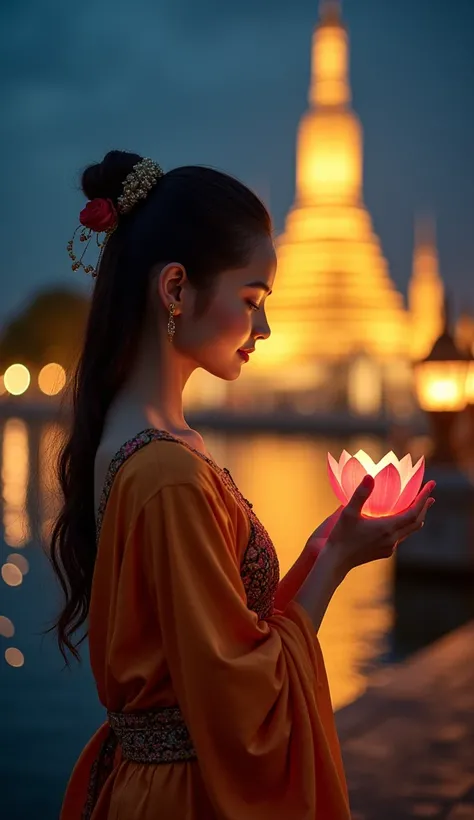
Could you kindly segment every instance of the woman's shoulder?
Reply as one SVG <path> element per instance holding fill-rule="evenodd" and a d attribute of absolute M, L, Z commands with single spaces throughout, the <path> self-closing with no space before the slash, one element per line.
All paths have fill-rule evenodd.
<path fill-rule="evenodd" d="M 145 443 L 140 442 L 133 451 L 125 454 L 125 458 L 117 477 L 122 488 L 130 490 L 144 500 L 151 497 L 165 487 L 193 484 L 201 489 L 222 495 L 223 483 L 219 468 L 204 457 L 177 440 L 153 439 Z"/>

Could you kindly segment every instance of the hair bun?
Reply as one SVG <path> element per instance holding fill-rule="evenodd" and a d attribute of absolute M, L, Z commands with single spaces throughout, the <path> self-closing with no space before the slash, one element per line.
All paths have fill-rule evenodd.
<path fill-rule="evenodd" d="M 110 199 L 115 202 L 122 193 L 123 183 L 128 174 L 132 171 L 134 166 L 144 158 L 140 155 L 124 151 L 113 150 L 107 153 L 102 162 L 88 166 L 83 172 L 81 182 L 83 192 L 87 199 L 104 198 Z"/>

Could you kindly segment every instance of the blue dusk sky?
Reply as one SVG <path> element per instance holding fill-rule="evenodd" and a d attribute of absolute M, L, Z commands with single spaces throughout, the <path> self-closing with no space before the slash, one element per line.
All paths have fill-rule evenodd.
<path fill-rule="evenodd" d="M 296 126 L 307 105 L 311 34 L 318 17 L 318 0 L 158 0 L 61 2 L 57 0 L 18 0 L 1 4 L 0 17 L 2 108 L 2 162 L 0 323 L 12 316 L 39 290 L 49 285 L 70 286 L 88 292 L 90 278 L 70 270 L 65 245 L 75 229 L 83 202 L 77 182 L 80 169 L 112 148 L 129 149 L 157 159 L 165 169 L 188 163 L 208 164 L 235 174 L 257 190 L 269 204 L 279 232 L 294 196 Z M 396 285 L 405 293 L 411 266 L 414 215 L 429 211 L 436 217 L 441 269 L 457 308 L 469 302 L 474 308 L 474 0 L 343 0 L 343 14 L 350 32 L 353 105 L 361 120 L 365 137 L 364 195 Z"/>

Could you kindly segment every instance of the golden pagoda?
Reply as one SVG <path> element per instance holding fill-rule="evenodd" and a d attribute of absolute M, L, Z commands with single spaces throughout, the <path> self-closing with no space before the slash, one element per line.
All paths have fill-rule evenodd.
<path fill-rule="evenodd" d="M 232 386 L 220 384 L 208 374 L 200 373 L 187 391 L 191 406 L 239 408 L 265 412 L 282 405 L 307 414 L 337 410 L 360 415 L 376 415 L 384 411 L 395 417 L 408 416 L 415 408 L 411 361 L 436 333 L 442 312 L 442 284 L 438 274 L 436 248 L 424 229 L 419 231 L 410 292 L 413 317 L 390 277 L 388 266 L 362 197 L 363 143 L 361 123 L 351 107 L 348 34 L 341 18 L 340 3 L 335 0 L 320 0 L 320 19 L 313 34 L 309 108 L 299 124 L 296 154 L 296 199 L 287 217 L 284 232 L 277 240 L 278 268 L 274 291 L 266 306 L 272 333 L 270 339 L 259 345 L 251 363 Z"/>
<path fill-rule="evenodd" d="M 438 256 L 436 242 L 434 221 L 428 217 L 424 217 L 417 220 L 415 228 L 415 236 L 412 277 L 410 281 L 408 294 L 411 326 L 410 335 L 410 353 L 413 361 L 421 360 L 429 354 L 436 339 L 441 335 L 444 325 L 444 303 L 445 299 L 444 286 L 439 271 Z"/>
<path fill-rule="evenodd" d="M 362 394 L 384 378 L 383 371 L 387 362 L 406 362 L 408 358 L 408 317 L 402 298 L 390 278 L 388 267 L 362 196 L 362 127 L 350 104 L 351 96 L 348 74 L 348 34 L 341 19 L 339 3 L 323 0 L 320 9 L 320 21 L 313 34 L 311 83 L 309 94 L 309 109 L 300 122 L 297 143 L 296 198 L 287 219 L 284 232 L 278 239 L 278 272 L 274 293 L 268 301 L 268 314 L 273 337 L 258 349 L 258 368 L 270 372 L 288 373 L 290 363 L 294 389 L 318 388 L 320 397 L 322 384 L 338 382 L 337 394 L 329 402 L 343 405 L 348 397 L 340 394 L 357 388 L 351 375 L 352 365 L 360 375 Z"/>

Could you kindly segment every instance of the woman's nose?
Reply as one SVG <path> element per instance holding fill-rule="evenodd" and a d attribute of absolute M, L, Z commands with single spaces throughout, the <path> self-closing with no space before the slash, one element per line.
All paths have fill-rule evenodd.
<path fill-rule="evenodd" d="M 255 339 L 268 339 L 271 334 L 271 330 L 268 322 L 265 316 L 263 317 L 258 317 L 255 323 L 253 335 Z"/>

